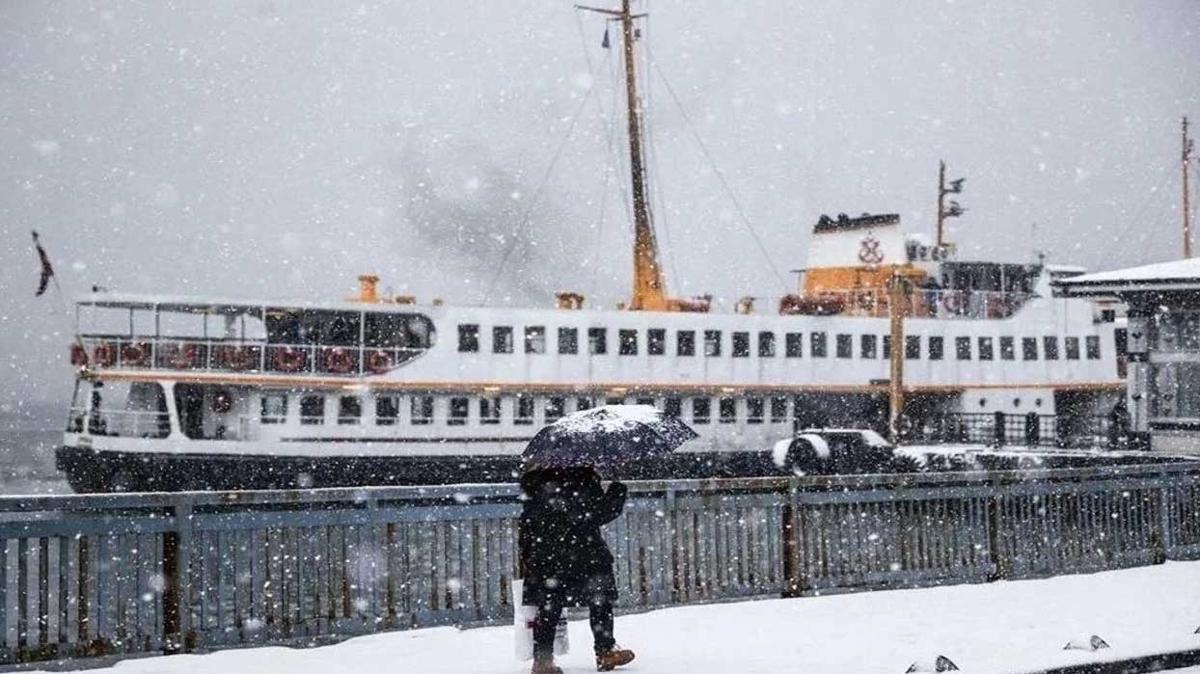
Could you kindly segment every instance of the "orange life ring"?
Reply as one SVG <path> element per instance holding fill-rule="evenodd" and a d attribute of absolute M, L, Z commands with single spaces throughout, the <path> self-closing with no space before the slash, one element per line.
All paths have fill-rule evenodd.
<path fill-rule="evenodd" d="M 953 314 L 958 314 L 962 312 L 966 305 L 966 298 L 962 291 L 944 291 L 942 294 L 942 304 L 947 311 Z"/>
<path fill-rule="evenodd" d="M 191 369 L 196 365 L 198 350 L 196 344 L 184 344 L 177 343 L 167 345 L 165 350 L 164 359 L 169 366 L 176 369 Z"/>
<path fill-rule="evenodd" d="M 70 350 L 70 363 L 74 366 L 80 367 L 88 364 L 87 352 L 83 347 L 78 344 L 72 344 Z"/>
<path fill-rule="evenodd" d="M 149 362 L 150 349 L 148 345 L 143 343 L 128 343 L 121 346 L 120 352 L 122 364 L 127 366 L 142 367 L 146 366 Z"/>
<path fill-rule="evenodd" d="M 379 374 L 385 373 L 393 367 L 392 357 L 389 353 L 383 350 L 375 350 L 368 355 L 366 363 L 367 367 L 372 373 Z"/>
<path fill-rule="evenodd" d="M 302 369 L 305 365 L 307 361 L 307 353 L 303 350 L 294 348 L 289 346 L 281 349 L 277 349 L 274 354 L 274 362 L 277 369 L 284 372 L 296 372 Z"/>
<path fill-rule="evenodd" d="M 107 342 L 101 342 L 94 348 L 93 355 L 93 359 L 95 363 L 103 367 L 110 367 L 116 362 L 116 351 L 112 344 Z"/>
<path fill-rule="evenodd" d="M 249 347 L 243 347 L 226 345 L 219 347 L 218 353 L 218 362 L 224 367 L 233 370 L 239 371 L 249 369 L 254 359 L 252 351 Z"/>
<path fill-rule="evenodd" d="M 324 358 L 324 362 L 326 370 L 332 373 L 343 374 L 348 373 L 354 368 L 354 362 L 351 354 L 341 347 L 335 347 L 327 352 Z"/>

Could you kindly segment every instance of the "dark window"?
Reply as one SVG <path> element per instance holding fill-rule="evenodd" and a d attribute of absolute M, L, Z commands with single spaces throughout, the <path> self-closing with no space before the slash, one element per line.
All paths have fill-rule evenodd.
<path fill-rule="evenodd" d="M 1002 360 L 1008 360 L 1010 361 L 1015 359 L 1015 343 L 1013 337 L 1000 337 L 1000 355 Z"/>
<path fill-rule="evenodd" d="M 359 425 L 362 414 L 362 404 L 360 398 L 356 396 L 341 396 L 339 399 L 338 412 L 338 425 Z"/>
<path fill-rule="evenodd" d="M 399 415 L 399 409 L 400 405 L 398 396 L 390 395 L 378 395 L 375 400 L 375 416 L 377 425 L 395 425 Z"/>
<path fill-rule="evenodd" d="M 588 328 L 589 354 L 600 355 L 607 353 L 607 334 L 605 328 Z"/>
<path fill-rule="evenodd" d="M 514 347 L 513 328 L 506 326 L 495 326 L 493 329 L 493 352 L 498 354 L 507 353 L 512 353 Z"/>
<path fill-rule="evenodd" d="M 959 360 L 971 360 L 971 337 L 955 337 L 956 357 Z"/>
<path fill-rule="evenodd" d="M 647 351 L 648 355 L 665 355 L 666 330 L 662 329 L 649 329 L 647 332 Z"/>
<path fill-rule="evenodd" d="M 886 360 L 890 360 L 891 356 L 891 339 L 890 335 L 884 335 L 882 338 L 882 350 L 881 357 Z"/>
<path fill-rule="evenodd" d="M 709 424 L 711 413 L 711 399 L 707 398 L 694 398 L 692 401 L 692 415 L 694 424 Z"/>
<path fill-rule="evenodd" d="M 458 352 L 479 352 L 479 325 L 475 324 L 463 324 L 458 326 Z"/>
<path fill-rule="evenodd" d="M 415 425 L 426 425 L 432 422 L 434 414 L 434 400 L 432 396 L 413 396 L 410 401 L 410 409 L 411 423 Z"/>
<path fill-rule="evenodd" d="M 837 334 L 835 348 L 837 358 L 852 358 L 853 344 L 852 335 L 846 334 Z"/>
<path fill-rule="evenodd" d="M 322 425 L 324 422 L 325 410 L 325 401 L 324 396 L 318 395 L 306 395 L 300 398 L 300 423 L 303 425 Z"/>
<path fill-rule="evenodd" d="M 655 405 L 655 399 L 651 397 L 639 397 L 635 399 L 637 405 L 653 406 Z"/>
<path fill-rule="evenodd" d="M 632 329 L 619 329 L 619 355 L 638 355 L 638 346 L 637 331 Z"/>
<path fill-rule="evenodd" d="M 941 336 L 930 336 L 928 339 L 928 350 L 929 360 L 942 360 L 944 357 L 944 338 Z"/>
<path fill-rule="evenodd" d="M 578 332 L 577 328 L 571 327 L 558 327 L 558 354 L 571 355 L 578 353 Z"/>
<path fill-rule="evenodd" d="M 737 416 L 737 400 L 734 398 L 726 397 L 720 399 L 719 404 L 720 423 L 726 424 L 735 423 Z"/>
<path fill-rule="evenodd" d="M 750 333 L 739 331 L 732 333 L 732 357 L 749 357 L 750 353 Z"/>
<path fill-rule="evenodd" d="M 565 399 L 562 397 L 552 397 L 547 399 L 544 410 L 546 423 L 552 423 L 556 421 L 564 415 L 565 407 Z"/>
<path fill-rule="evenodd" d="M 772 397 L 770 410 L 772 423 L 777 423 L 786 422 L 788 415 L 788 399 L 785 397 Z"/>
<path fill-rule="evenodd" d="M 802 333 L 790 332 L 785 334 L 785 357 L 790 358 L 798 358 L 802 357 L 803 347 Z"/>
<path fill-rule="evenodd" d="M 664 401 L 663 415 L 666 417 L 679 418 L 681 415 L 681 399 L 676 397 L 667 397 Z"/>
<path fill-rule="evenodd" d="M 1045 336 L 1043 339 L 1043 356 L 1045 360 L 1058 360 L 1059 356 L 1059 344 L 1057 336 Z"/>
<path fill-rule="evenodd" d="M 527 326 L 525 329 L 525 353 L 534 354 L 544 354 L 546 351 L 546 335 L 544 326 Z"/>
<path fill-rule="evenodd" d="M 363 340 L 366 347 L 381 348 L 403 348 L 416 349 L 427 348 L 431 343 L 430 337 L 431 331 L 428 319 L 422 316 L 377 312 L 369 312 L 364 315 L 363 328 Z"/>
<path fill-rule="evenodd" d="M 716 357 L 721 355 L 721 331 L 717 330 L 706 330 L 704 333 L 704 355 L 710 357 Z"/>
<path fill-rule="evenodd" d="M 811 356 L 815 358 L 823 358 L 827 356 L 827 335 L 823 332 L 812 332 L 810 340 L 810 348 Z"/>
<path fill-rule="evenodd" d="M 1022 359 L 1028 361 L 1037 360 L 1038 356 L 1037 339 L 1030 337 L 1022 338 Z"/>
<path fill-rule="evenodd" d="M 622 397 L 614 397 L 606 397 L 604 405 L 621 405 L 625 404 L 625 399 Z"/>
<path fill-rule="evenodd" d="M 1066 360 L 1079 360 L 1080 356 L 1080 343 L 1078 337 L 1064 337 L 1065 347 Z"/>
<path fill-rule="evenodd" d="M 771 332 L 758 332 L 758 356 L 764 358 L 775 357 L 776 353 L 775 333 Z"/>
<path fill-rule="evenodd" d="M 276 424 L 283 423 L 286 417 L 287 411 L 287 394 L 269 394 L 263 396 L 261 400 L 260 415 L 261 423 L 266 424 Z"/>
<path fill-rule="evenodd" d="M 765 406 L 762 398 L 753 397 L 746 399 L 747 411 L 747 423 L 752 424 L 759 424 L 763 423 L 764 419 Z"/>
<path fill-rule="evenodd" d="M 1101 356 L 1100 340 L 1099 336 L 1094 335 L 1085 337 L 1086 347 L 1086 355 L 1088 360 L 1099 360 Z"/>
<path fill-rule="evenodd" d="M 981 361 L 990 361 L 994 360 L 994 347 L 993 338 L 989 337 L 978 337 L 978 359 Z"/>
<path fill-rule="evenodd" d="M 449 416 L 447 421 L 448 425 L 465 425 L 467 421 L 469 413 L 469 400 L 465 397 L 453 397 L 449 399 Z"/>
<path fill-rule="evenodd" d="M 878 339 L 876 335 L 866 334 L 860 335 L 860 357 L 864 359 L 876 359 L 878 356 Z"/>
<path fill-rule="evenodd" d="M 905 338 L 905 359 L 913 360 L 921 358 L 921 337 L 918 335 L 907 335 Z"/>
<path fill-rule="evenodd" d="M 677 356 L 694 356 L 695 352 L 695 332 L 690 330 L 677 332 Z"/>
<path fill-rule="evenodd" d="M 516 414 L 514 420 L 514 424 L 521 425 L 530 425 L 534 423 L 535 419 L 535 399 L 527 396 L 519 396 L 516 400 Z"/>
<path fill-rule="evenodd" d="M 576 398 L 576 411 L 581 411 L 585 410 L 590 409 L 594 406 L 592 399 L 584 397 Z"/>
<path fill-rule="evenodd" d="M 484 425 L 495 425 L 500 423 L 501 406 L 499 398 L 482 398 L 479 400 L 480 418 L 480 423 Z"/>

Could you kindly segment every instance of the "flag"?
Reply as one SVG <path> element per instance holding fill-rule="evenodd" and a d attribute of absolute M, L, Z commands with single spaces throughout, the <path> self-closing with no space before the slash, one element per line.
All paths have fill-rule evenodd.
<path fill-rule="evenodd" d="M 41 277 L 35 296 L 40 296 L 44 294 L 52 277 L 54 276 L 54 271 L 46 253 L 40 243 L 38 233 L 33 230 L 32 235 L 41 266 Z"/>

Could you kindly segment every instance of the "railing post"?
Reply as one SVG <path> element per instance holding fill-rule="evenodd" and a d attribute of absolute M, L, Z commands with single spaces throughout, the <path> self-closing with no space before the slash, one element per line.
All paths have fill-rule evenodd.
<path fill-rule="evenodd" d="M 993 568 L 988 581 L 1004 580 L 1008 577 L 1010 570 L 1010 560 L 1004 557 L 1002 550 L 1001 534 L 1004 524 L 1002 504 L 1003 494 L 995 492 L 995 486 L 993 486 L 993 494 L 987 498 L 988 541 L 989 555 Z"/>
<path fill-rule="evenodd" d="M 796 480 L 789 480 L 788 497 L 783 509 L 782 535 L 783 549 L 784 597 L 791 597 L 799 596 L 804 588 L 801 555 L 801 538 L 803 534 L 800 518 L 800 510 Z"/>
<path fill-rule="evenodd" d="M 190 565 L 192 541 L 192 504 L 190 499 L 182 498 L 174 505 L 175 530 L 164 533 L 163 550 L 163 564 L 164 590 L 162 596 L 163 608 L 164 652 L 168 654 L 185 652 L 195 647 L 190 625 Z"/>

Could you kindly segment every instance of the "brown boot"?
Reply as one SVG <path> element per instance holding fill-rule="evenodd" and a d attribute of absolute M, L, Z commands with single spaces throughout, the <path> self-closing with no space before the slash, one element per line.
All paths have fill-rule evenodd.
<path fill-rule="evenodd" d="M 597 671 L 610 671 L 617 667 L 625 665 L 633 661 L 636 656 L 633 651 L 615 647 L 596 654 Z"/>
<path fill-rule="evenodd" d="M 545 658 L 537 658 L 535 657 L 531 671 L 531 674 L 563 674 L 563 670 L 554 664 L 553 657 Z"/>

